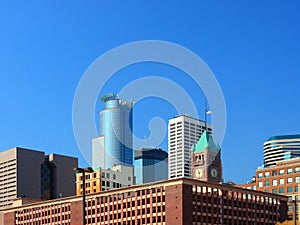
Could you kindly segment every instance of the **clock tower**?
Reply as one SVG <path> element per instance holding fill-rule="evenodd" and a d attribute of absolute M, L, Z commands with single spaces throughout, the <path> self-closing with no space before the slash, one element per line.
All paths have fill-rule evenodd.
<path fill-rule="evenodd" d="M 191 176 L 193 179 L 197 179 L 205 181 L 214 182 L 218 183 L 222 181 L 222 172 L 221 153 L 220 146 L 214 143 L 211 135 L 205 131 L 200 138 L 198 142 L 195 146 L 192 146 L 192 164 L 191 169 L 192 173 Z"/>

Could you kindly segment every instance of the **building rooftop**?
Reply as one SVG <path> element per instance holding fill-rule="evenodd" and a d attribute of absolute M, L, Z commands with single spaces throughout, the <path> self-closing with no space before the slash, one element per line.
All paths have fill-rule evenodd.
<path fill-rule="evenodd" d="M 116 100 L 117 99 L 117 95 L 113 94 L 115 93 L 110 93 L 105 95 L 104 95 L 99 99 L 103 102 L 105 102 L 111 100 Z"/>
<path fill-rule="evenodd" d="M 294 135 L 279 135 L 270 137 L 267 141 L 277 140 L 292 139 L 298 139 L 300 138 L 300 134 L 296 134 Z"/>

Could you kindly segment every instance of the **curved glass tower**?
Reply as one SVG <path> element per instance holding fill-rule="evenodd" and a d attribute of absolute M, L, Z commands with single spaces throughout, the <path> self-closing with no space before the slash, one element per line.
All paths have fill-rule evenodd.
<path fill-rule="evenodd" d="M 104 169 L 111 168 L 115 165 L 120 164 L 133 165 L 133 141 L 132 130 L 133 126 L 132 119 L 132 113 L 133 101 L 125 101 L 120 99 L 114 94 L 108 94 L 101 97 L 101 101 L 105 103 L 105 109 L 100 112 L 100 136 L 94 139 L 93 140 L 93 156 L 92 163 L 94 168 L 100 167 Z"/>
<path fill-rule="evenodd" d="M 274 136 L 269 138 L 264 144 L 264 167 L 274 166 L 278 162 L 284 160 L 288 160 L 294 158 L 300 157 L 300 134 L 296 134 L 298 135 L 288 135 Z"/>

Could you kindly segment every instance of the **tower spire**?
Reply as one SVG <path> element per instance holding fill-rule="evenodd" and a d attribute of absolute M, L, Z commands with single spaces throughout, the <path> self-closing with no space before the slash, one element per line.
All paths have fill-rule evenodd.
<path fill-rule="evenodd" d="M 205 102 L 204 107 L 205 121 L 205 132 L 207 129 L 207 100 L 205 95 Z"/>

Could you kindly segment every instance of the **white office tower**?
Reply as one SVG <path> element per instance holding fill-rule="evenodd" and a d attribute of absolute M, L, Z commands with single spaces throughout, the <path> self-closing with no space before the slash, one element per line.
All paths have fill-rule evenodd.
<path fill-rule="evenodd" d="M 180 115 L 169 120 L 168 127 L 168 150 L 169 156 L 168 175 L 169 179 L 171 178 L 186 177 L 191 177 L 191 147 L 196 144 L 201 136 L 205 130 L 205 122 L 195 118 L 185 115 Z M 211 124 L 207 124 L 207 132 L 212 135 L 212 129 Z"/>

